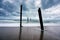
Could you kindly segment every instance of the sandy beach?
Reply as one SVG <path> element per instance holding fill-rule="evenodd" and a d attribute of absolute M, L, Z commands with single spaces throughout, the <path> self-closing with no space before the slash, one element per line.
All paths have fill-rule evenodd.
<path fill-rule="evenodd" d="M 24 24 L 22 28 L 20 29 L 22 29 L 21 32 L 22 30 L 21 35 L 21 40 L 60 40 L 60 33 L 59 29 L 60 31 L 60 26 L 59 25 L 55 25 L 49 24 L 51 25 L 45 25 L 44 28 L 46 30 L 42 31 L 40 30 L 40 26 L 36 26 L 38 25 L 34 26 L 36 25 L 30 27 L 29 25 L 28 27 L 27 23 L 25 27 Z M 0 40 L 19 40 L 19 36 L 20 32 L 19 34 L 20 30 L 19 32 L 19 26 L 13 27 L 15 26 L 8 27 L 10 26 L 1 27 L 0 25 Z"/>

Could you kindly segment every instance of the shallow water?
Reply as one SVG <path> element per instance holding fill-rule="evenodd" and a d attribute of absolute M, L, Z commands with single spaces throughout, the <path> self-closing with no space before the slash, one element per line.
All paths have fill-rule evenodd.
<path fill-rule="evenodd" d="M 0 27 L 0 40 L 19 40 L 19 34 L 20 36 L 20 40 L 60 40 L 60 30 L 59 32 L 60 28 L 59 26 L 52 27 L 54 26 L 47 26 L 49 27 L 46 26 L 44 31 L 41 31 L 39 26 L 37 27 L 22 27 L 21 34 L 21 36 L 19 32 L 19 27 Z"/>
<path fill-rule="evenodd" d="M 0 40 L 18 40 L 19 38 L 19 28 L 17 27 L 0 27 Z"/>
<path fill-rule="evenodd" d="M 60 30 L 59 32 L 60 28 L 60 27 L 45 27 L 45 31 L 41 31 L 39 27 L 32 27 L 28 28 L 30 27 L 24 27 L 26 28 L 22 28 L 22 31 L 21 40 L 60 40 Z"/>

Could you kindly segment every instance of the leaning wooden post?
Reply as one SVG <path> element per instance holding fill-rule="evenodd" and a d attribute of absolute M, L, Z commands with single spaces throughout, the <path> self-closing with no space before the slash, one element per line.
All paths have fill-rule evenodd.
<path fill-rule="evenodd" d="M 38 11 L 39 19 L 41 27 L 41 30 L 44 30 L 43 22 L 42 18 L 41 9 L 39 7 Z"/>

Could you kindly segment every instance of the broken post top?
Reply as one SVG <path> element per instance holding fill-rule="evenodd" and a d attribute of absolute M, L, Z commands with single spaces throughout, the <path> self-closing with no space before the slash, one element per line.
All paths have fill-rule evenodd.
<path fill-rule="evenodd" d="M 21 6 L 22 8 L 22 5 Z"/>
<path fill-rule="evenodd" d="M 22 5 L 20 5 L 20 8 L 22 12 Z"/>
<path fill-rule="evenodd" d="M 41 13 L 41 8 L 40 9 L 39 7 L 38 12 Z"/>

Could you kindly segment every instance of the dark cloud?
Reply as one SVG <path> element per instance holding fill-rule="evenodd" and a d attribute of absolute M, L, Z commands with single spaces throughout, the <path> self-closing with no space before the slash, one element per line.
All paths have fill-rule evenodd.
<path fill-rule="evenodd" d="M 14 1 L 14 3 L 12 3 L 6 0 L 0 0 L 0 20 L 5 20 L 5 19 L 8 20 L 9 19 L 14 20 L 19 20 L 19 18 L 16 18 L 20 16 L 19 12 L 20 13 L 19 11 L 21 10 L 19 10 L 20 6 L 19 1 L 15 0 Z M 18 21 L 14 21 L 16 22 Z M 2 21 L 2 22 L 3 22 L 4 21 Z"/>
<path fill-rule="evenodd" d="M 2 10 L 0 10 L 0 16 L 8 16 L 6 14 L 9 14 L 10 16 L 13 15 L 13 16 L 16 16 L 17 13 L 16 13 L 13 15 L 13 12 L 16 12 L 16 10 L 19 10 L 17 9 L 17 6 L 19 6 L 19 5 L 14 5 L 18 3 L 13 4 L 7 1 L 3 3 L 3 1 L 0 1 L 0 8 L 4 9 L 5 11 Z M 10 15 L 10 14 L 12 14 Z M 6 11 L 6 12 L 5 11 Z"/>
<path fill-rule="evenodd" d="M 44 9 L 49 8 L 60 3 L 60 0 L 42 0 L 42 8 Z"/>

